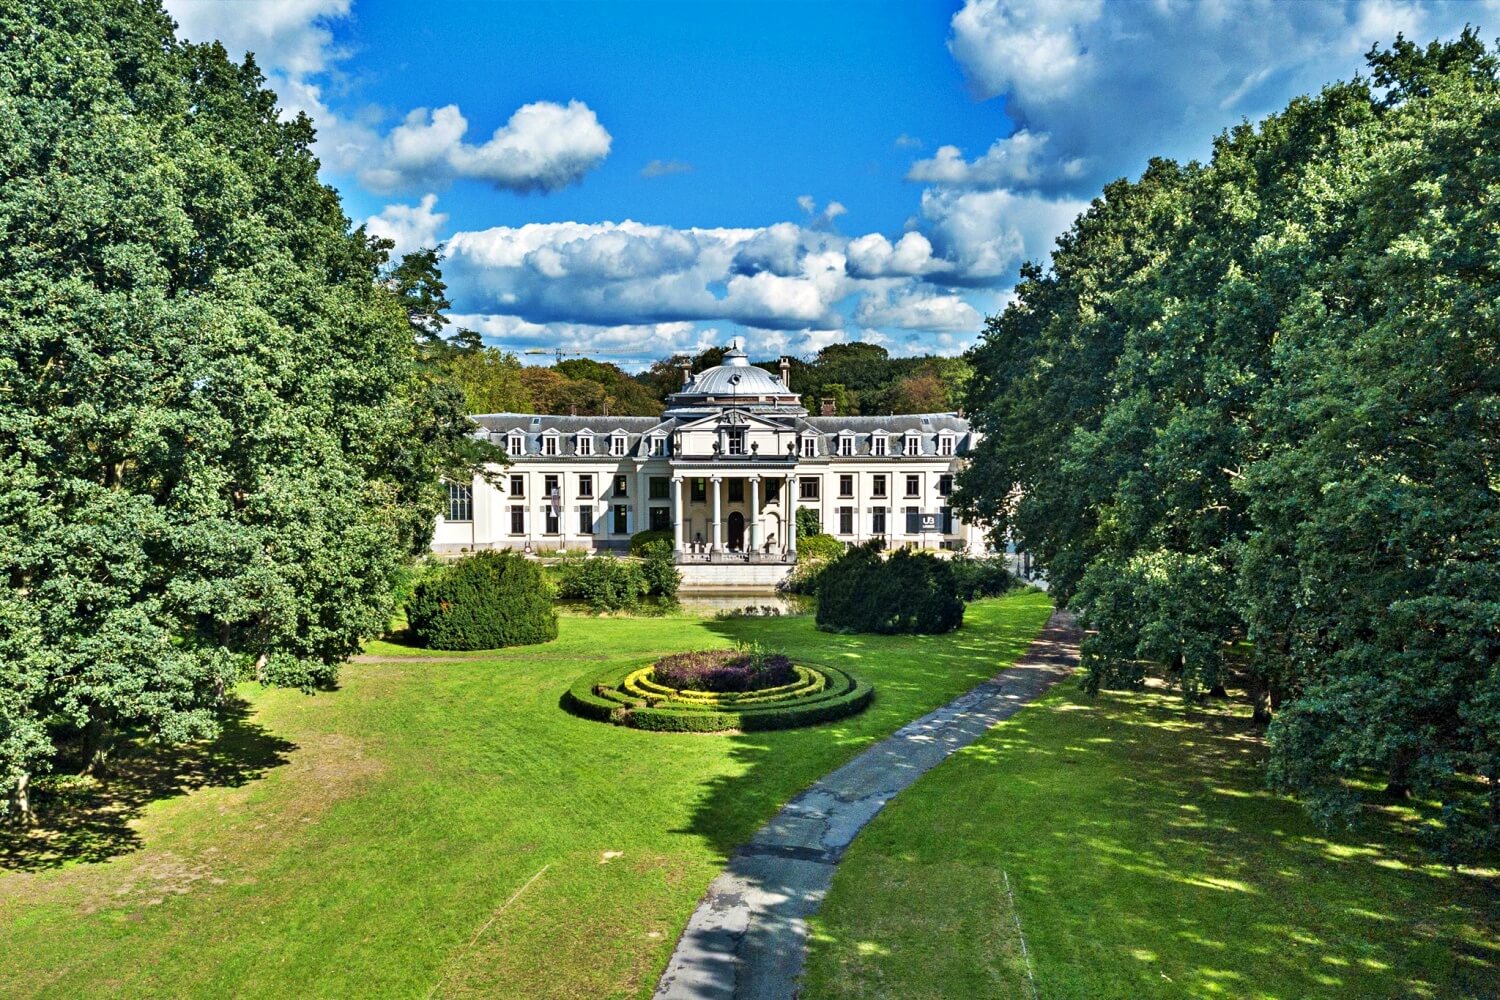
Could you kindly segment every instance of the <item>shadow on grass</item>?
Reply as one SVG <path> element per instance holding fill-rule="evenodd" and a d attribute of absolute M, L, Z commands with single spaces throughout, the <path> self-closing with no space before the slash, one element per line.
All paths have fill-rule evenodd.
<path fill-rule="evenodd" d="M 238 700 L 227 708 L 220 737 L 211 741 L 170 747 L 146 743 L 123 746 L 103 778 L 62 794 L 40 790 L 34 803 L 38 821 L 30 827 L 0 826 L 0 869 L 35 871 L 55 868 L 71 862 L 100 862 L 140 848 L 141 840 L 131 825 L 149 803 L 188 793 L 202 787 L 238 787 L 262 776 L 271 769 L 285 764 L 297 746 L 249 720 L 249 705 Z"/>

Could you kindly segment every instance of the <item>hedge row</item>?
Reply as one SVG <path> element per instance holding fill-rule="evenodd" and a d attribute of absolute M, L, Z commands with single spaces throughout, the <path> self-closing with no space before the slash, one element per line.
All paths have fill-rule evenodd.
<path fill-rule="evenodd" d="M 656 732 L 715 732 L 728 730 L 759 731 L 800 727 L 847 717 L 862 711 L 874 697 L 874 687 L 836 668 L 820 666 L 808 671 L 825 677 L 823 689 L 774 701 L 741 707 L 719 704 L 685 704 L 677 699 L 668 703 L 633 695 L 621 689 L 627 678 L 641 673 L 641 668 L 607 670 L 600 674 L 582 677 L 563 696 L 563 707 L 582 717 Z"/>

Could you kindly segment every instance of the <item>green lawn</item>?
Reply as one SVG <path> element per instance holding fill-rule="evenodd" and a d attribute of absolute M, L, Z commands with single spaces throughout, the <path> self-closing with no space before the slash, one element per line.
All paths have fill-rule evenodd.
<path fill-rule="evenodd" d="M 804 996 L 816 998 L 1143 997 L 1500 997 L 1500 896 L 1494 872 L 1456 872 L 1432 865 L 1415 849 L 1410 810 L 1382 809 L 1357 831 L 1330 836 L 1312 825 L 1294 804 L 1265 792 L 1257 765 L 1263 744 L 1242 710 L 1215 708 L 1185 716 L 1177 698 L 1160 693 L 1107 693 L 1094 700 L 1065 684 L 923 778 L 883 811 L 852 845 L 816 924 Z"/>
<path fill-rule="evenodd" d="M 713 620 L 563 617 L 557 642 L 500 654 L 460 654 L 429 663 L 421 651 L 380 643 L 369 650 L 390 659 L 346 667 L 339 691 L 314 695 L 244 688 L 245 711 L 217 744 L 180 756 L 120 760 L 110 800 L 67 815 L 50 829 L 50 854 L 36 842 L 0 841 L 0 996 L 400 996 L 649 997 L 683 924 L 725 857 L 790 796 L 879 737 L 995 673 L 1025 647 L 1049 613 L 1044 595 L 1023 594 L 970 606 L 965 628 L 946 637 L 841 637 L 816 632 L 810 618 Z M 575 719 L 557 707 L 565 687 L 580 674 L 655 654 L 724 644 L 744 638 L 852 670 L 878 685 L 877 701 L 861 716 L 813 729 L 739 736 L 654 734 Z"/>

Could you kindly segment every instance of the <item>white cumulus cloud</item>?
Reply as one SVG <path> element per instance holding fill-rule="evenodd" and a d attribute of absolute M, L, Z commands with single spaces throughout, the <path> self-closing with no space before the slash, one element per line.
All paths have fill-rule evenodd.
<path fill-rule="evenodd" d="M 869 295 L 861 300 L 854 314 L 855 321 L 866 326 L 950 332 L 977 332 L 984 321 L 978 311 L 957 294 L 940 294 L 929 291 L 908 288 L 897 292 L 893 295 Z"/>
<path fill-rule="evenodd" d="M 389 239 L 395 243 L 394 256 L 398 257 L 414 250 L 436 247 L 440 242 L 439 234 L 449 218 L 447 214 L 435 211 L 438 196 L 429 192 L 415 205 L 394 203 L 385 206 L 380 213 L 365 219 L 366 230 L 371 234 Z"/>

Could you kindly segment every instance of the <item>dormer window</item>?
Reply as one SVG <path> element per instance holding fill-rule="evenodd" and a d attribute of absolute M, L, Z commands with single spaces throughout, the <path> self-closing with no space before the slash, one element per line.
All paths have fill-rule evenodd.
<path fill-rule="evenodd" d="M 513 433 L 508 436 L 506 451 L 509 456 L 518 456 L 525 454 L 524 436 L 519 433 Z"/>
<path fill-rule="evenodd" d="M 664 456 L 666 453 L 666 441 L 664 436 L 660 435 L 653 435 L 650 440 L 650 454 L 653 456 Z"/>
<path fill-rule="evenodd" d="M 884 457 L 888 455 L 888 438 L 883 434 L 878 433 L 872 436 L 871 447 L 871 455 L 878 457 Z"/>
<path fill-rule="evenodd" d="M 610 456 L 619 457 L 626 455 L 627 438 L 623 434 L 614 434 L 610 440 Z"/>
<path fill-rule="evenodd" d="M 913 434 L 909 434 L 905 437 L 904 448 L 904 454 L 907 456 L 918 456 L 921 454 L 920 443 L 920 436 Z"/>
<path fill-rule="evenodd" d="M 725 432 L 725 452 L 729 455 L 745 455 L 745 441 L 746 433 L 744 429 L 732 429 Z"/>
<path fill-rule="evenodd" d="M 938 443 L 938 455 L 945 457 L 950 457 L 954 455 L 954 436 L 950 434 L 944 434 L 939 436 Z"/>
<path fill-rule="evenodd" d="M 801 438 L 801 453 L 802 457 L 816 457 L 817 453 L 817 438 L 811 435 L 806 435 Z"/>
<path fill-rule="evenodd" d="M 593 453 L 593 442 L 592 435 L 585 433 L 581 433 L 577 436 L 576 445 L 576 454 L 580 456 L 591 456 Z"/>
<path fill-rule="evenodd" d="M 557 456 L 559 452 L 558 445 L 558 435 L 554 432 L 549 432 L 543 436 L 542 443 L 542 455 L 549 457 L 553 457 Z"/>
<path fill-rule="evenodd" d="M 852 434 L 845 432 L 839 436 L 838 443 L 838 454 L 843 457 L 848 457 L 854 455 L 854 438 Z"/>

